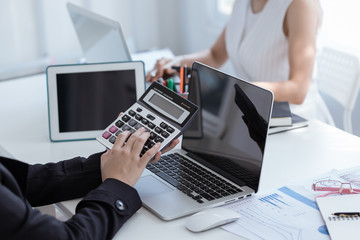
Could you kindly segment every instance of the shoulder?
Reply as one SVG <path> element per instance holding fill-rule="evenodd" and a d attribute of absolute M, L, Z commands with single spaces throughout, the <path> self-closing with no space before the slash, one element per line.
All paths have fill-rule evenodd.
<path fill-rule="evenodd" d="M 293 0 L 289 6 L 284 23 L 287 28 L 290 28 L 302 25 L 303 27 L 307 27 L 313 29 L 317 29 L 320 24 L 321 24 L 322 12 L 319 1 L 317 0 Z"/>
<path fill-rule="evenodd" d="M 320 4 L 318 0 L 293 0 L 289 6 L 288 11 L 288 17 L 295 16 L 304 15 L 308 15 L 319 16 L 319 15 L 321 11 Z"/>

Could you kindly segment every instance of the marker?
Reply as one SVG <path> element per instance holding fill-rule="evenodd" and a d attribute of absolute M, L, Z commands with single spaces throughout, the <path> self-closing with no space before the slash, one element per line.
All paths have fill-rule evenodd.
<path fill-rule="evenodd" d="M 174 90 L 174 80 L 171 78 L 169 78 L 168 81 L 167 86 L 170 90 Z"/>
<path fill-rule="evenodd" d="M 163 66 L 163 70 L 164 69 L 168 68 L 177 63 L 178 63 L 183 60 L 183 57 L 181 56 L 179 57 L 174 58 L 174 59 Z M 150 74 L 151 77 L 155 77 L 157 74 L 157 69 L 153 69 Z"/>

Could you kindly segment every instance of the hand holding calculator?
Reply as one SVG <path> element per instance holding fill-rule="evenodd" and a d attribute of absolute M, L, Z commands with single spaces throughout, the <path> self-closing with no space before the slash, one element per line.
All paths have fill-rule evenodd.
<path fill-rule="evenodd" d="M 167 147 L 172 141 L 180 136 L 198 111 L 198 106 L 187 100 L 166 87 L 156 82 L 153 82 L 137 102 L 136 102 L 112 123 L 103 131 L 101 135 L 97 137 L 97 140 L 109 149 L 111 149 L 119 134 L 124 131 L 130 131 L 131 134 L 141 127 L 144 127 L 150 134 L 149 138 L 142 149 L 141 156 L 149 149 L 154 146 L 157 142 L 161 142 L 161 151 Z"/>

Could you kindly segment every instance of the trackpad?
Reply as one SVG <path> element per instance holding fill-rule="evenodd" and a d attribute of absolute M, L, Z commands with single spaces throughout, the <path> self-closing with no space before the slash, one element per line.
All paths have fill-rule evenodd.
<path fill-rule="evenodd" d="M 158 195 L 168 192 L 173 191 L 172 189 L 154 177 L 150 175 L 146 175 L 148 176 L 141 177 L 135 185 L 134 187 L 138 192 L 141 198 L 142 199 L 155 196 Z"/>

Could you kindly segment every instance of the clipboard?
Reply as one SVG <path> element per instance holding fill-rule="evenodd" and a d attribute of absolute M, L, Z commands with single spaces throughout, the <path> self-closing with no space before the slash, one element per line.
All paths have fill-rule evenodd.
<path fill-rule="evenodd" d="M 360 217 L 356 216 L 352 217 L 340 217 L 332 215 L 332 213 L 337 212 L 359 212 L 360 206 L 360 194 L 347 194 L 349 195 L 344 195 L 321 197 L 315 199 L 317 203 L 323 218 L 326 224 L 329 233 L 332 240 L 341 240 L 345 239 L 348 240 L 352 240 L 359 239 Z"/>

